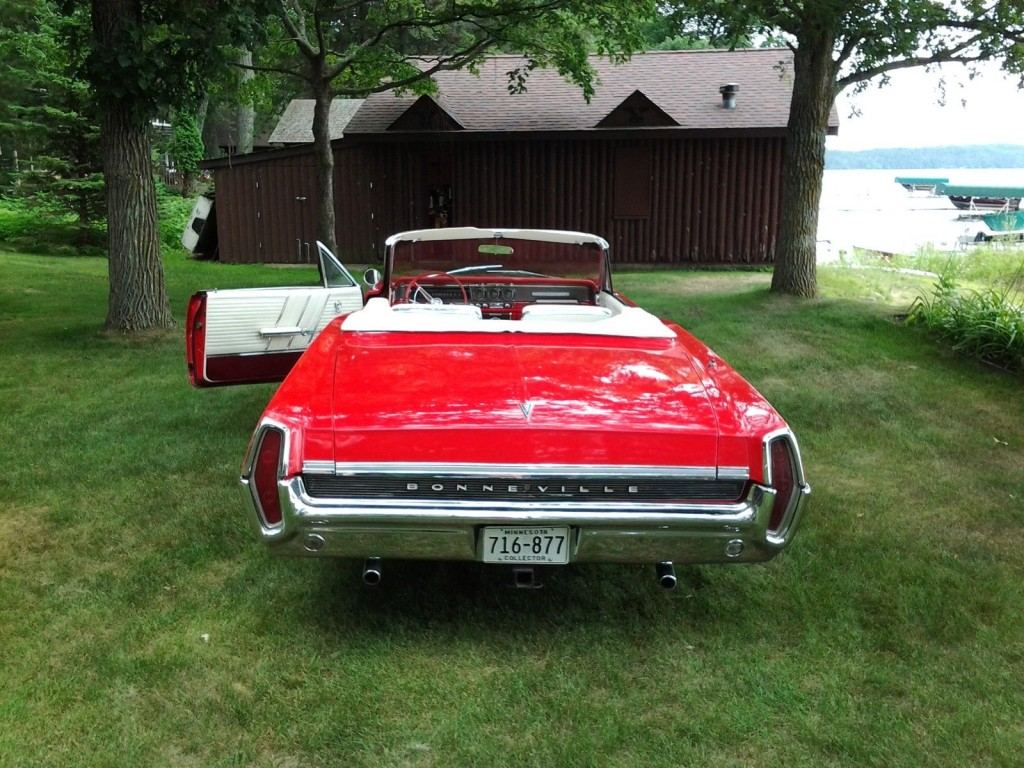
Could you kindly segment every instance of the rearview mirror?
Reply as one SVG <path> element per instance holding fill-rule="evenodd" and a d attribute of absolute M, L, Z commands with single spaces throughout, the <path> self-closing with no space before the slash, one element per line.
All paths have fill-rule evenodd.
<path fill-rule="evenodd" d="M 513 247 L 506 245 L 485 243 L 478 246 L 478 252 L 483 254 L 498 255 L 511 255 L 514 251 Z"/>
<path fill-rule="evenodd" d="M 378 285 L 382 279 L 382 275 L 376 268 L 368 268 L 363 274 L 362 279 L 366 286 L 372 288 Z"/>

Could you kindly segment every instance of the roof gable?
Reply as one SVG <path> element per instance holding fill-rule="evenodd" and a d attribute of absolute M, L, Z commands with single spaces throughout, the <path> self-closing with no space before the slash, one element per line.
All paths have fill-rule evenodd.
<path fill-rule="evenodd" d="M 387 127 L 387 131 L 442 131 L 463 130 L 464 126 L 437 100 L 428 95 L 422 95 Z"/>
<path fill-rule="evenodd" d="M 598 128 L 620 128 L 677 126 L 680 124 L 644 94 L 641 90 L 637 89 L 624 99 L 594 126 Z"/>

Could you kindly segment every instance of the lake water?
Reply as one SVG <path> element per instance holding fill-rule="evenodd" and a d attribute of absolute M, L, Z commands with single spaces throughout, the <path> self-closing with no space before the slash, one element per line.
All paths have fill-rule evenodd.
<path fill-rule="evenodd" d="M 911 253 L 928 244 L 945 251 L 960 248 L 960 238 L 973 238 L 985 226 L 978 218 L 955 209 L 948 198 L 908 192 L 893 179 L 898 176 L 948 177 L 951 184 L 980 184 L 1000 186 L 1024 186 L 1024 169 L 982 169 L 830 170 L 825 172 L 819 218 L 819 262 L 834 261 L 854 247 L 889 253 Z"/>

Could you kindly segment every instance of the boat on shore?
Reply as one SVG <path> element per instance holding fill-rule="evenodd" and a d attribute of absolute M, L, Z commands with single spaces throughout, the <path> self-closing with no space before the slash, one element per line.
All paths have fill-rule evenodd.
<path fill-rule="evenodd" d="M 952 204 L 959 210 L 974 212 L 1008 212 L 1017 211 L 1024 196 L 1024 187 L 973 185 L 959 185 L 941 184 L 936 189 L 935 194 L 947 196 Z"/>
<path fill-rule="evenodd" d="M 982 214 L 981 218 L 989 229 L 996 233 L 1011 234 L 1024 233 L 1024 211 L 1012 211 Z"/>
<path fill-rule="evenodd" d="M 926 192 L 930 194 L 934 194 L 938 186 L 949 183 L 949 177 L 903 177 L 897 176 L 894 180 L 908 191 L 913 192 Z"/>

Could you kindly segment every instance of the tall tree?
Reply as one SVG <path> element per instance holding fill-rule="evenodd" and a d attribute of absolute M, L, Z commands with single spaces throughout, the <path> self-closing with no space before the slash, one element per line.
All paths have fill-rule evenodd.
<path fill-rule="evenodd" d="M 236 130 L 237 128 L 237 153 L 244 154 L 252 152 L 255 126 L 255 111 L 254 100 L 250 86 L 255 74 L 251 67 L 253 61 L 252 52 L 246 49 L 240 52 L 238 63 L 241 70 L 239 80 Z"/>
<path fill-rule="evenodd" d="M 673 16 L 685 30 L 696 30 L 720 42 L 733 43 L 743 36 L 780 35 L 793 52 L 792 93 L 785 153 L 782 210 L 771 290 L 810 298 L 816 294 L 816 235 L 823 174 L 828 115 L 837 95 L 847 88 L 862 88 L 872 79 L 898 69 L 948 63 L 970 64 L 989 59 L 1000 59 L 1008 72 L 1024 72 L 1024 3 L 1019 0 L 861 0 L 855 3 L 832 0 L 678 0 Z"/>
<path fill-rule="evenodd" d="M 207 68 L 227 54 L 229 43 L 256 35 L 260 3 L 233 4 L 188 0 L 91 0 L 93 43 L 88 62 L 88 74 L 100 111 L 101 139 L 108 216 L 109 278 L 108 329 L 125 332 L 173 326 L 159 248 L 156 200 L 150 151 L 149 122 L 159 110 L 196 102 Z"/>
<path fill-rule="evenodd" d="M 284 39 L 292 41 L 300 57 L 300 67 L 264 58 L 253 69 L 287 74 L 302 80 L 315 102 L 313 125 L 319 199 L 317 237 L 335 251 L 335 215 L 333 193 L 333 163 L 329 119 L 331 102 L 335 96 L 358 97 L 393 89 L 424 93 L 433 90 L 432 76 L 439 71 L 471 67 L 495 45 L 524 53 L 524 64 L 510 75 L 511 88 L 523 88 L 529 71 L 538 66 L 552 66 L 581 87 L 588 99 L 594 87 L 586 53 L 594 51 L 620 59 L 642 45 L 641 23 L 654 14 L 654 0 L 367 0 L 357 3 L 334 0 L 277 0 L 276 12 Z M 281 51 L 280 46 L 270 45 L 266 52 Z"/>
<path fill-rule="evenodd" d="M 100 92 L 101 138 L 108 218 L 108 271 L 109 285 L 107 329 L 123 331 L 173 327 L 174 323 L 166 290 L 160 251 L 155 190 L 149 140 L 149 113 L 135 89 L 115 86 Z M 142 35 L 141 3 L 137 0 L 92 0 L 92 20 L 96 51 L 122 52 L 129 63 L 133 57 L 129 52 Z M 107 66 L 114 66 L 115 57 L 105 57 Z M 128 69 L 118 59 L 121 68 Z"/>

